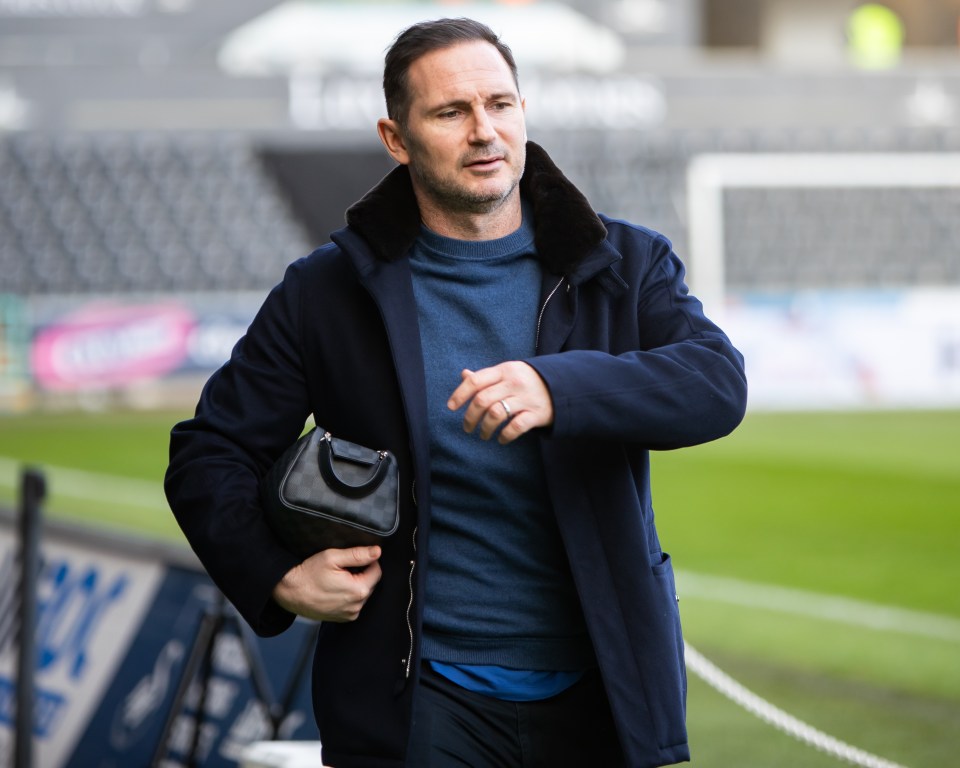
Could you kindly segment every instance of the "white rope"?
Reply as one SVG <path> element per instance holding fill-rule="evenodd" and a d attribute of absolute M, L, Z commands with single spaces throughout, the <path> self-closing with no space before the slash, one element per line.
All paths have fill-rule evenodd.
<path fill-rule="evenodd" d="M 826 734 L 790 715 L 752 692 L 724 672 L 689 645 L 685 646 L 685 656 L 688 669 L 720 693 L 758 718 L 804 743 L 833 756 L 864 768 L 906 768 L 901 765 L 873 755 L 843 742 Z"/>

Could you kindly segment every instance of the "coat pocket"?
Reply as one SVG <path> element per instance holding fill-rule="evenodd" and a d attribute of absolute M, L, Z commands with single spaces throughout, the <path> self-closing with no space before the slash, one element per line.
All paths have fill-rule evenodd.
<path fill-rule="evenodd" d="M 656 673 L 661 715 L 662 719 L 658 726 L 662 748 L 685 743 L 687 739 L 685 722 L 686 708 L 687 681 L 678 597 L 671 558 L 667 553 L 660 553 L 660 561 L 652 566 L 656 595 L 657 632 Z"/>

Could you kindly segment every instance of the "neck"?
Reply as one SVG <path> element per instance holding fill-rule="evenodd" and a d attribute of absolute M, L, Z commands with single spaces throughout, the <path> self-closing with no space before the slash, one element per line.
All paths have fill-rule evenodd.
<path fill-rule="evenodd" d="M 437 234 L 455 239 L 476 241 L 498 239 L 514 232 L 522 225 L 522 212 L 519 191 L 515 190 L 506 199 L 499 201 L 494 208 L 486 211 L 457 211 L 439 207 L 421 195 L 417 195 L 422 223 Z"/>

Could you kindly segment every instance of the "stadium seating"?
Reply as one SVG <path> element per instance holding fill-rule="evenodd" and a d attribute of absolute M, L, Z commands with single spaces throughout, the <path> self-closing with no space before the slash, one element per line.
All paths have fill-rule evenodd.
<path fill-rule="evenodd" d="M 729 189 L 724 192 L 724 238 L 727 287 L 737 290 L 786 290 L 812 288 L 893 287 L 960 282 L 960 188 L 906 188 L 893 185 L 888 188 L 782 189 Z M 960 134 L 950 129 L 830 129 L 778 131 L 709 131 L 640 136 L 628 131 L 593 137 L 566 137 L 560 159 L 569 176 L 579 183 L 599 210 L 647 225 L 668 235 L 682 257 L 688 253 L 687 210 L 687 168 L 690 158 L 701 153 L 750 152 L 781 153 L 812 152 L 957 152 L 960 148 Z"/>
<path fill-rule="evenodd" d="M 321 243 L 315 219 L 324 219 L 325 233 L 342 221 L 343 208 L 377 180 L 384 167 L 379 146 L 363 150 L 377 160 L 362 167 L 366 177 L 343 199 L 316 196 L 318 185 L 339 188 L 355 159 L 338 156 L 337 146 L 308 147 L 278 172 L 276 143 L 241 134 L 123 133 L 23 133 L 0 135 L 0 293 L 43 294 L 266 289 L 277 281 L 285 265 Z M 742 189 L 725 191 L 724 220 L 728 287 L 743 290 L 922 285 L 960 281 L 960 189 L 891 189 Z M 824 130 L 820 131 L 556 132 L 539 138 L 600 211 L 644 224 L 668 235 L 681 255 L 687 254 L 686 171 L 691 156 L 710 152 L 957 151 L 960 147 L 960 133 L 944 129 Z"/>
<path fill-rule="evenodd" d="M 286 264 L 310 250 L 302 227 L 293 219 L 277 188 L 259 164 L 252 144 L 223 135 L 196 137 L 176 135 L 113 135 L 91 134 L 64 136 L 22 133 L 0 139 L 0 227 L 4 234 L 0 248 L 0 271 L 4 292 L 24 294 L 150 291 L 235 290 L 268 286 L 276 282 Z"/>

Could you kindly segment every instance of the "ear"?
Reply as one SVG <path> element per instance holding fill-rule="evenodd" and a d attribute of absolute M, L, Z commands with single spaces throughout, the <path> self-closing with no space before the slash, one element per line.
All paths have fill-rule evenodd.
<path fill-rule="evenodd" d="M 399 163 L 403 165 L 409 164 L 409 154 L 406 148 L 404 139 L 399 124 L 394 120 L 386 118 L 380 118 L 377 123 L 377 129 L 379 137 L 389 154 Z"/>
<path fill-rule="evenodd" d="M 528 141 L 527 140 L 526 115 L 526 102 L 525 97 L 521 97 L 521 101 L 520 102 L 524 121 L 523 138 L 524 142 Z"/>

